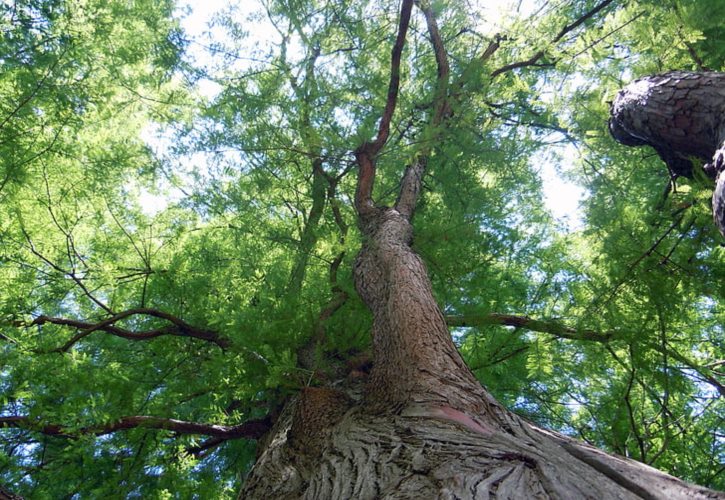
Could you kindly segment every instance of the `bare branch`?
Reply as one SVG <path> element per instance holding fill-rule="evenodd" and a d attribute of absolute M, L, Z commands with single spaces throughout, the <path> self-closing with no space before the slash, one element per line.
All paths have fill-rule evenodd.
<path fill-rule="evenodd" d="M 17 341 L 14 339 L 4 334 L 0 333 L 0 340 L 9 342 L 17 344 Z"/>
<path fill-rule="evenodd" d="M 409 220 L 411 219 L 417 202 L 422 183 L 423 176 L 427 165 L 427 155 L 419 158 L 413 163 L 407 166 L 402 179 L 399 194 L 396 202 L 395 207 L 398 212 Z"/>
<path fill-rule="evenodd" d="M 391 120 L 396 107 L 400 81 L 400 63 L 406 37 L 413 4 L 413 0 L 404 0 L 402 5 L 397 37 L 392 50 L 391 59 L 391 64 L 390 79 L 386 103 L 381 119 L 377 136 L 373 144 L 373 149 L 375 153 L 381 150 L 387 140 L 389 133 Z"/>
<path fill-rule="evenodd" d="M 450 115 L 450 105 L 448 97 L 450 68 L 446 51 L 433 11 L 427 3 L 417 1 L 416 4 L 422 11 L 426 20 L 427 27 L 436 60 L 437 74 L 434 101 L 434 111 L 429 124 L 429 128 L 436 136 L 437 130 Z M 418 198 L 429 155 L 435 141 L 431 141 L 423 150 L 417 152 L 415 160 L 407 166 L 401 182 L 399 194 L 395 206 L 396 210 L 408 219 L 412 218 Z"/>
<path fill-rule="evenodd" d="M 131 235 L 121 223 L 111 208 L 108 199 L 104 198 L 105 205 L 109 213 L 119 229 L 121 230 L 129 241 L 144 264 L 147 270 L 151 268 L 150 256 L 144 255 L 148 252 L 142 252 L 137 245 L 135 241 Z"/>
<path fill-rule="evenodd" d="M 230 340 L 213 331 L 197 328 L 170 314 L 155 309 L 145 308 L 138 308 L 124 311 L 102 321 L 95 323 L 65 318 L 42 316 L 37 317 L 29 325 L 42 325 L 47 323 L 72 327 L 81 330 L 62 346 L 54 350 L 54 352 L 66 352 L 76 343 L 85 337 L 96 331 L 101 331 L 130 340 L 146 340 L 165 335 L 169 335 L 194 338 L 214 343 L 224 350 L 231 345 Z M 141 315 L 150 316 L 166 320 L 172 324 L 147 331 L 136 332 L 115 326 L 115 323 L 134 315 Z"/>
<path fill-rule="evenodd" d="M 215 436 L 207 439 L 198 445 L 186 448 L 186 453 L 193 456 L 198 459 L 202 458 L 211 450 L 228 440 L 222 437 Z"/>
<path fill-rule="evenodd" d="M 719 381 L 716 374 L 706 365 L 700 365 L 679 352 L 664 345 L 654 342 L 647 341 L 645 345 L 662 354 L 666 355 L 697 373 L 702 379 L 704 381 L 710 384 L 716 389 L 717 389 L 721 397 L 725 397 L 725 385 Z"/>
<path fill-rule="evenodd" d="M 479 60 L 483 62 L 489 59 L 500 47 L 500 43 L 503 38 L 499 35 L 495 35 L 493 39 L 489 44 L 480 57 Z"/>
<path fill-rule="evenodd" d="M 605 303 L 614 298 L 621 287 L 630 279 L 630 275 L 641 262 L 655 253 L 658 247 L 673 230 L 679 226 L 684 218 L 684 215 L 677 217 L 667 230 L 649 247 L 650 248 L 628 266 L 625 274 L 611 289 L 604 294 L 597 297 L 592 302 L 587 313 L 591 313 L 591 310 L 596 307 L 601 307 L 601 304 Z"/>
<path fill-rule="evenodd" d="M 604 0 L 593 8 L 581 16 L 573 22 L 565 26 L 550 42 L 552 45 L 558 42 L 567 34 L 575 29 L 602 10 L 615 1 L 613 0 Z M 495 77 L 503 73 L 519 68 L 538 65 L 539 60 L 545 55 L 545 50 L 539 50 L 527 60 L 511 63 L 495 70 L 491 73 L 491 77 Z"/>
<path fill-rule="evenodd" d="M 697 66 L 699 71 L 712 71 L 712 69 L 705 65 L 703 60 L 697 53 L 691 43 L 687 42 L 684 42 L 689 54 Z"/>
<path fill-rule="evenodd" d="M 23 497 L 20 496 L 15 494 L 1 485 L 0 486 L 0 500 L 23 500 Z"/>
<path fill-rule="evenodd" d="M 207 424 L 150 416 L 127 416 L 110 423 L 85 427 L 75 430 L 56 424 L 45 424 L 38 420 L 21 414 L 20 416 L 0 416 L 0 428 L 18 428 L 38 432 L 46 435 L 59 437 L 74 438 L 90 434 L 99 436 L 136 428 L 143 428 L 172 431 L 178 434 L 187 435 L 205 435 L 224 440 L 243 438 L 252 439 L 258 439 L 272 426 L 269 418 L 251 420 L 235 426 L 230 426 Z"/>
<path fill-rule="evenodd" d="M 635 412 L 631 403 L 632 390 L 635 380 L 635 375 L 636 369 L 632 361 L 632 347 L 630 344 L 629 348 L 630 366 L 630 375 L 626 390 L 623 398 L 626 406 L 631 431 L 634 436 L 637 443 L 640 455 L 639 460 L 644 463 L 647 463 L 647 451 L 646 446 L 639 433 L 635 419 Z"/>
<path fill-rule="evenodd" d="M 435 104 L 435 112 L 431 122 L 431 126 L 438 126 L 447 116 L 449 112 L 449 107 L 447 99 L 448 84 L 450 69 L 448 61 L 448 57 L 438 27 L 434 14 L 429 5 L 418 2 L 418 4 L 425 17 L 428 31 L 435 56 L 437 68 L 437 74 L 435 96 L 434 100 Z"/>

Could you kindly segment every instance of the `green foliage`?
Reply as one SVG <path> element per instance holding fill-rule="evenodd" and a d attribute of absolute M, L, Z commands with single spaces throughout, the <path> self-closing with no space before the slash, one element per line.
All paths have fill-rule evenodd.
<path fill-rule="evenodd" d="M 95 436 L 91 431 L 136 414 L 231 427 L 276 411 L 285 397 L 303 387 L 346 375 L 345 363 L 368 347 L 371 318 L 354 291 L 351 267 L 360 244 L 352 203 L 355 187 L 352 150 L 374 136 L 387 93 L 390 51 L 397 19 L 396 4 L 377 2 L 269 1 L 257 10 L 241 3 L 217 18 L 209 65 L 193 67 L 172 1 L 26 0 L 0 3 L 0 417 L 23 415 L 31 420 L 22 428 L 0 428 L 0 485 L 31 498 L 232 498 L 255 457 L 255 441 L 234 438 L 199 452 L 207 436 L 140 427 Z M 500 401 L 534 421 L 704 485 L 723 489 L 722 384 L 725 254 L 711 220 L 707 181 L 681 179 L 665 197 L 666 169 L 650 149 L 618 146 L 607 132 L 608 103 L 622 84 L 639 75 L 675 68 L 722 67 L 721 1 L 636 1 L 613 4 L 560 35 L 597 2 L 541 2 L 532 17 L 505 16 L 493 30 L 464 2 L 432 1 L 451 62 L 451 90 L 461 97 L 445 130 L 427 128 L 437 70 L 422 16 L 415 13 L 404 56 L 401 93 L 390 139 L 379 160 L 374 199 L 392 204 L 404 165 L 427 147 L 432 152 L 416 217 L 414 247 L 427 263 L 436 296 L 446 315 L 516 314 L 570 327 L 566 336 L 485 323 L 452 331 L 469 366 Z M 40 316 L 97 323 L 123 311 L 157 310 L 225 340 L 219 344 L 188 335 L 188 330 L 135 341 L 103 330 L 39 321 Z M 548 212 L 541 188 L 547 154 L 559 148 L 564 174 L 586 188 L 581 229 L 565 230 Z M 129 332 L 171 331 L 169 319 L 134 313 L 113 324 Z M 209 79 L 220 85 L 215 97 L 200 97 L 194 85 Z M 151 210 L 142 200 L 171 193 L 164 207 Z M 538 55 L 536 62 L 491 76 L 491 72 Z M 479 59 L 497 33 L 501 47 L 486 60 Z M 268 26 L 272 41 L 256 40 L 253 25 Z M 312 368 L 301 359 L 312 338 L 316 356 Z M 67 436 L 52 435 L 47 426 L 59 426 Z"/>

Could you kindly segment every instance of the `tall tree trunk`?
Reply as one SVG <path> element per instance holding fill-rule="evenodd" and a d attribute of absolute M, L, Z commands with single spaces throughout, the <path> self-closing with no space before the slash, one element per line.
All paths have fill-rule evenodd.
<path fill-rule="evenodd" d="M 378 498 L 570 498 L 627 499 L 725 498 L 720 494 L 684 483 L 642 464 L 610 455 L 527 423 L 498 404 L 476 380 L 456 350 L 434 298 L 424 264 L 411 248 L 412 226 L 396 209 L 374 209 L 363 221 L 365 242 L 355 264 L 356 288 L 373 313 L 374 366 L 368 379 L 350 378 L 325 388 L 308 388 L 288 404 L 267 440 L 239 498 L 373 499 Z"/>
<path fill-rule="evenodd" d="M 507 498 L 636 499 L 721 498 L 725 496 L 678 480 L 639 463 L 609 455 L 558 434 L 537 428 L 502 407 L 477 381 L 458 353 L 432 292 L 425 265 L 411 247 L 413 236 L 412 218 L 430 150 L 420 151 L 415 162 L 406 168 L 395 207 L 376 206 L 372 198 L 377 156 L 387 141 L 398 94 L 401 56 L 414 0 L 403 0 L 396 40 L 392 50 L 389 88 L 376 139 L 355 149 L 358 177 L 355 201 L 363 242 L 354 268 L 355 287 L 373 315 L 373 368 L 368 378 L 357 375 L 324 387 L 306 388 L 286 406 L 275 425 L 261 445 L 258 459 L 239 498 L 264 499 L 308 499 Z M 451 116 L 447 58 L 432 10 L 423 1 L 418 4 L 425 17 L 438 68 L 434 102 L 429 131 L 436 134 Z M 646 140 L 629 132 L 633 143 Z"/>
<path fill-rule="evenodd" d="M 713 198 L 713 216 L 719 231 L 725 237 L 725 177 L 722 173 L 725 167 L 725 73 L 673 71 L 665 74 L 646 77 L 635 81 L 627 86 L 618 93 L 611 107 L 610 130 L 613 137 L 623 144 L 630 146 L 651 145 L 667 165 L 671 175 L 691 177 L 693 173 L 692 156 L 707 162 L 703 167 L 706 174 L 715 180 L 715 188 Z"/>

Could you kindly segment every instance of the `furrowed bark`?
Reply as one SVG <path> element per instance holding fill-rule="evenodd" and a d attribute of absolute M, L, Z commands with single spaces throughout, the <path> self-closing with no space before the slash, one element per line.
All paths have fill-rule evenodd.
<path fill-rule="evenodd" d="M 714 221 L 721 234 L 725 237 L 725 177 L 722 173 L 725 168 L 725 73 L 672 71 L 661 75 L 645 77 L 630 84 L 618 93 L 612 105 L 609 125 L 612 136 L 621 143 L 630 146 L 651 145 L 669 168 L 671 176 L 693 177 L 692 157 L 706 162 L 703 167 L 704 172 L 716 182 L 712 201 Z"/>
<path fill-rule="evenodd" d="M 53 350 L 53 352 L 66 352 L 82 339 L 95 332 L 102 331 L 128 340 L 139 341 L 148 340 L 158 337 L 167 335 L 193 338 L 213 343 L 223 349 L 230 347 L 231 341 L 216 332 L 192 326 L 179 318 L 165 312 L 150 308 L 138 308 L 127 310 L 95 323 L 67 318 L 40 316 L 24 326 L 51 324 L 75 328 L 80 331 L 63 345 Z M 163 319 L 171 324 L 146 331 L 133 331 L 116 326 L 116 323 L 132 316 L 148 316 Z"/>
<path fill-rule="evenodd" d="M 373 314 L 373 368 L 366 394 L 366 405 L 379 411 L 405 408 L 408 404 L 451 408 L 464 414 L 486 415 L 502 426 L 507 426 L 505 411 L 487 395 L 463 361 L 453 344 L 442 314 L 433 296 L 426 268 L 421 260 L 410 247 L 413 230 L 410 221 L 416 205 L 423 174 L 432 145 L 428 145 L 417 153 L 415 161 L 406 168 L 395 208 L 376 207 L 374 211 L 360 214 L 360 226 L 365 241 L 355 263 L 354 273 L 356 290 Z M 437 64 L 434 110 L 428 128 L 435 133 L 449 115 L 447 96 L 449 67 L 446 54 L 433 13 L 427 5 L 421 5 Z M 399 73 L 399 61 L 394 58 L 393 73 Z M 358 165 L 361 171 L 368 166 L 362 162 Z M 399 36 L 395 48 L 404 41 Z M 382 122 L 387 121 L 384 113 Z"/>
<path fill-rule="evenodd" d="M 311 397 L 304 393 L 288 405 L 266 439 L 266 444 L 239 498 L 250 499 L 371 499 L 450 498 L 473 499 L 533 498 L 548 499 L 653 499 L 725 499 L 723 494 L 688 484 L 635 461 L 607 454 L 563 436 L 536 428 L 516 418 L 514 432 L 502 432 L 490 426 L 475 425 L 451 411 L 426 411 L 420 407 L 395 415 L 370 413 L 365 406 L 359 381 L 349 380 Z M 308 431 L 298 424 L 302 421 L 312 422 Z M 327 426 L 321 431 L 317 421 Z M 324 434 L 322 441 L 313 438 Z"/>
<path fill-rule="evenodd" d="M 501 408 L 486 396 L 455 348 L 443 316 L 433 296 L 426 269 L 421 259 L 411 250 L 412 227 L 405 217 L 393 209 L 379 211 L 378 217 L 368 222 L 363 229 L 366 240 L 356 262 L 354 272 L 357 291 L 373 314 L 373 355 L 374 363 L 368 390 L 367 404 L 382 409 L 402 408 L 409 403 L 437 406 L 450 406 L 460 411 L 486 415 L 503 423 Z"/>

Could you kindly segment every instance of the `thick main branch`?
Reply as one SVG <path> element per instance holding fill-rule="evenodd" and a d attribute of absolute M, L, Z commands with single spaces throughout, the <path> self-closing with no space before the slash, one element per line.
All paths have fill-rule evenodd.
<path fill-rule="evenodd" d="M 628 146 L 650 145 L 666 164 L 671 177 L 683 176 L 693 177 L 693 157 L 708 162 L 703 165 L 704 172 L 716 181 L 712 202 L 714 222 L 725 237 L 725 73 L 672 71 L 664 74 L 645 77 L 634 81 L 618 92 L 612 104 L 609 125 L 612 136 L 619 142 Z"/>
<path fill-rule="evenodd" d="M 402 5 L 396 40 L 391 53 L 391 64 L 390 77 L 385 107 L 382 114 L 376 138 L 371 142 L 365 142 L 355 150 L 355 155 L 358 166 L 358 176 L 355 200 L 355 207 L 361 216 L 369 213 L 375 208 L 372 199 L 372 193 L 376 170 L 376 157 L 388 139 L 392 117 L 396 107 L 400 83 L 400 63 L 407 33 L 413 4 L 413 0 L 404 0 Z"/>

